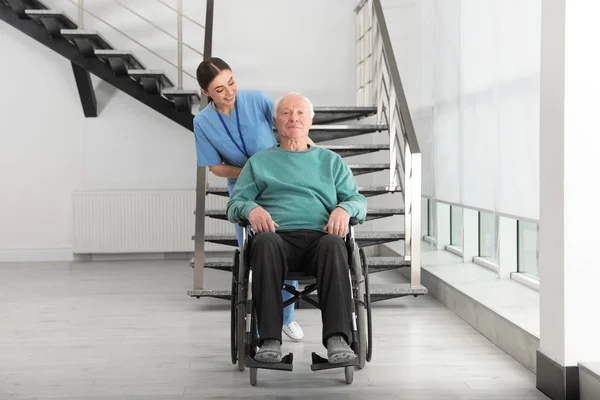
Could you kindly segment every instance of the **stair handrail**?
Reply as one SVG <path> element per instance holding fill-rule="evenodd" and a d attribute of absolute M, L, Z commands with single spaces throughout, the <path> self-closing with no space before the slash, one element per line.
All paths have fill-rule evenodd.
<path fill-rule="evenodd" d="M 79 29 L 83 29 L 85 24 L 84 15 L 87 14 L 93 17 L 100 22 L 114 30 L 121 35 L 125 37 L 171 66 L 177 69 L 177 89 L 183 90 L 183 75 L 187 75 L 195 80 L 196 77 L 183 69 L 183 48 L 184 46 L 202 57 L 204 54 L 183 40 L 183 19 L 189 20 L 204 30 L 206 36 L 206 27 L 202 25 L 183 13 L 183 0 L 178 0 L 177 10 L 161 0 L 154 0 L 177 14 L 177 36 L 175 36 L 140 14 L 120 0 L 110 0 L 115 4 L 131 13 L 147 23 L 155 29 L 163 33 L 177 42 L 177 62 L 176 64 L 164 57 L 132 37 L 101 17 L 85 6 L 85 0 L 66 0 L 70 3 L 78 7 L 78 19 L 77 24 Z"/>
<path fill-rule="evenodd" d="M 357 106 L 377 106 L 377 123 L 385 122 L 388 126 L 390 145 L 389 155 L 390 159 L 390 172 L 388 190 L 395 190 L 399 185 L 404 201 L 405 212 L 404 223 L 405 227 L 404 256 L 406 260 L 411 262 L 411 287 L 420 287 L 421 209 L 421 154 L 393 49 L 382 6 L 380 0 L 361 0 L 354 9 L 356 16 L 356 97 Z"/>

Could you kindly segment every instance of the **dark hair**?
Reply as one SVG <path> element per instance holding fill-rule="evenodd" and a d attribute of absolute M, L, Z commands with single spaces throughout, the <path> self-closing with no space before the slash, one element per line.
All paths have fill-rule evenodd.
<path fill-rule="evenodd" d="M 210 84 L 219 73 L 224 70 L 231 70 L 230 66 L 226 62 L 219 58 L 215 57 L 212 57 L 208 59 L 201 62 L 196 71 L 197 80 L 200 86 L 203 90 L 207 91 Z"/>

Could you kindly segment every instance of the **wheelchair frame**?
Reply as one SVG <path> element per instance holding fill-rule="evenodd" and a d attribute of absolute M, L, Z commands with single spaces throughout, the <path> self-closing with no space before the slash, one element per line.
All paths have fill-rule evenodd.
<path fill-rule="evenodd" d="M 236 249 L 232 274 L 231 317 L 231 359 L 233 364 L 238 364 L 239 371 L 244 371 L 247 366 L 250 370 L 250 384 L 256 386 L 258 369 L 267 369 L 287 371 L 293 371 L 293 354 L 289 353 L 278 363 L 260 363 L 253 358 L 258 348 L 257 319 L 252 297 L 252 267 L 248 268 L 250 240 L 253 236 L 247 222 L 242 224 L 244 241 L 241 251 Z M 351 322 L 352 340 L 350 345 L 358 357 L 350 362 L 333 364 L 313 352 L 311 370 L 315 371 L 336 368 L 345 368 L 345 383 L 352 384 L 355 366 L 361 369 L 372 359 L 372 321 L 368 279 L 368 267 L 363 249 L 359 249 L 354 238 L 354 227 L 358 222 L 355 218 L 351 218 L 345 241 L 348 252 L 349 276 L 351 287 L 352 314 Z M 293 286 L 284 284 L 283 288 L 294 296 L 283 303 L 284 307 L 300 301 L 304 301 L 320 309 L 320 304 L 309 296 L 318 287 L 314 281 L 298 292 Z M 306 275 L 312 282 L 317 278 Z M 296 279 L 291 276 L 285 279 Z"/>

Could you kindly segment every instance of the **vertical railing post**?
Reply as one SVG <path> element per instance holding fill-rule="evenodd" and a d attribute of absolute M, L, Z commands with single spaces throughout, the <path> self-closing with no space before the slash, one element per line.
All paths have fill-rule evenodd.
<path fill-rule="evenodd" d="M 421 285 L 421 224 L 421 186 L 422 174 L 421 163 L 422 161 L 420 153 L 410 155 L 411 175 L 410 183 L 411 197 L 411 250 L 411 288 L 419 288 Z"/>
<path fill-rule="evenodd" d="M 415 222 L 413 212 L 414 208 L 413 197 L 413 187 L 412 164 L 411 154 L 409 144 L 405 143 L 403 150 L 404 154 L 404 170 L 402 171 L 404 175 L 403 193 L 404 197 L 405 219 L 404 217 L 405 233 L 405 260 L 412 260 L 412 241 L 416 239 L 412 235 L 412 226 Z"/>
<path fill-rule="evenodd" d="M 205 220 L 206 198 L 207 172 L 207 167 L 197 167 L 196 194 L 195 236 L 194 255 L 195 262 L 194 277 L 194 289 L 203 289 L 204 283 L 203 277 L 205 256 Z M 203 56 L 205 60 L 211 57 L 212 49 L 212 38 L 214 5 L 214 0 L 207 0 L 204 47 L 204 51 Z M 203 109 L 208 103 L 207 98 L 202 96 L 200 108 Z"/>
<path fill-rule="evenodd" d="M 355 14 L 355 65 L 354 63 L 355 71 L 355 86 L 356 106 L 360 106 L 359 97 L 359 60 L 358 49 L 359 27 L 359 16 L 358 11 Z"/>
<path fill-rule="evenodd" d="M 369 106 L 369 81 L 370 77 L 369 74 L 370 72 L 367 63 L 367 59 L 369 56 L 369 42 L 367 39 L 367 32 L 369 29 L 369 24 L 371 20 L 369 17 L 369 1 L 367 1 L 363 7 L 363 31 L 362 35 L 363 49 L 363 55 L 362 59 L 363 63 L 363 106 Z"/>
<path fill-rule="evenodd" d="M 183 0 L 178 0 L 177 7 L 177 56 L 178 62 L 177 66 L 178 72 L 178 89 L 181 90 L 183 89 L 183 33 L 183 21 L 182 23 L 183 15 L 182 4 Z"/>
<path fill-rule="evenodd" d="M 396 146 L 398 142 L 396 137 L 398 129 L 395 116 L 396 104 L 396 96 L 393 87 L 389 87 L 388 106 L 388 116 L 387 120 L 388 125 L 389 145 L 389 179 L 388 190 L 395 190 L 397 185 L 396 182 L 396 171 L 397 153 Z"/>
<path fill-rule="evenodd" d="M 78 29 L 84 29 L 84 0 L 78 0 Z"/>

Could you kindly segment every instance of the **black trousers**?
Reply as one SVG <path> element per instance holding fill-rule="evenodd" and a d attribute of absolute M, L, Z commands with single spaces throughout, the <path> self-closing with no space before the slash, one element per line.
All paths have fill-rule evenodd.
<path fill-rule="evenodd" d="M 345 242 L 341 237 L 314 230 L 299 230 L 295 231 L 277 233 L 267 232 L 259 233 L 252 240 L 250 261 L 253 273 L 252 294 L 257 313 L 259 334 L 261 341 L 268 339 L 282 340 L 283 304 L 281 291 L 288 272 L 296 272 L 303 271 L 316 277 L 318 296 L 323 321 L 322 341 L 325 346 L 329 337 L 333 335 L 342 335 L 350 344 L 351 334 L 351 288 L 349 278 L 348 253 Z"/>

